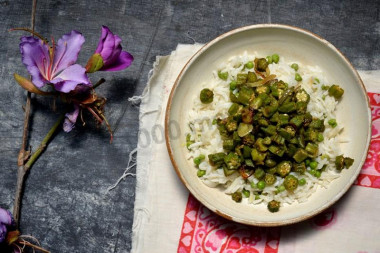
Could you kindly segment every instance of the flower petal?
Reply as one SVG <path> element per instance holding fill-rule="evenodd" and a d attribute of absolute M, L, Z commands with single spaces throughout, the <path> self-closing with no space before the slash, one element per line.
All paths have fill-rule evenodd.
<path fill-rule="evenodd" d="M 86 74 L 86 69 L 78 64 L 77 64 L 70 66 L 62 71 L 55 79 L 51 80 L 51 83 L 53 83 L 56 90 L 62 92 L 67 93 L 75 89 L 75 87 L 79 84 L 88 85 L 86 86 L 91 86 L 91 84 Z"/>
<path fill-rule="evenodd" d="M 104 26 L 102 26 L 101 35 L 100 39 L 99 40 L 98 45 L 95 51 L 95 53 L 100 53 L 102 51 L 104 43 L 104 41 L 109 31 L 110 31 L 108 27 Z"/>
<path fill-rule="evenodd" d="M 7 232 L 7 229 L 5 225 L 0 223 L 0 243 L 1 243 L 5 240 Z"/>
<path fill-rule="evenodd" d="M 0 208 L 0 223 L 7 225 L 12 225 L 13 221 L 13 219 L 11 213 L 7 210 Z"/>
<path fill-rule="evenodd" d="M 85 40 L 84 36 L 80 32 L 73 30 L 71 33 L 63 35 L 61 39 L 60 38 L 58 42 L 55 49 L 53 69 L 52 70 L 52 79 L 63 70 L 72 65 L 77 61 L 78 55 Z"/>
<path fill-rule="evenodd" d="M 74 90 L 72 90 L 70 95 L 75 96 L 85 97 L 89 95 L 90 94 L 92 89 L 91 87 L 92 85 L 87 86 L 85 85 L 77 85 Z"/>
<path fill-rule="evenodd" d="M 129 53 L 125 51 L 122 51 L 118 58 L 111 64 L 113 65 L 105 66 L 100 70 L 105 71 L 117 71 L 122 70 L 130 66 L 134 59 L 132 55 Z"/>
<path fill-rule="evenodd" d="M 104 59 L 104 65 L 111 65 L 119 58 L 120 54 L 122 51 L 122 46 L 120 45 L 121 41 L 121 38 L 119 36 L 115 35 L 114 36 L 114 48 L 111 55 L 106 59 Z"/>
<path fill-rule="evenodd" d="M 74 110 L 71 112 L 66 114 L 65 116 L 66 116 L 65 120 L 63 124 L 63 129 L 65 132 L 69 132 L 73 129 L 76 122 L 77 118 L 79 114 L 79 106 L 75 105 L 74 106 Z"/>
<path fill-rule="evenodd" d="M 20 38 L 21 43 L 22 42 L 25 42 L 32 43 L 39 40 L 39 39 L 32 36 L 24 36 Z"/>
<path fill-rule="evenodd" d="M 47 72 L 50 61 L 49 55 L 48 46 L 38 39 L 37 39 L 30 36 L 21 38 L 20 49 L 22 56 L 22 61 L 27 68 L 32 77 L 32 82 L 39 88 L 43 87 L 46 82 L 47 78 Z"/>
<path fill-rule="evenodd" d="M 105 62 L 112 54 L 115 46 L 115 38 L 114 34 L 110 31 L 108 27 L 104 26 L 102 26 L 102 35 L 99 41 L 98 46 L 95 52 L 95 53 L 99 53 L 102 57 Z"/>

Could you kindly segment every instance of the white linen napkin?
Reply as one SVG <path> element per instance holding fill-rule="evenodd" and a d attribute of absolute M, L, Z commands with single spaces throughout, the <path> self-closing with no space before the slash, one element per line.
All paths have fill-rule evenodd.
<path fill-rule="evenodd" d="M 147 252 L 153 253 L 188 252 L 301 252 L 380 252 L 380 216 L 378 212 L 380 205 L 380 96 L 380 71 L 359 71 L 371 99 L 374 124 L 370 155 L 354 187 L 335 205 L 316 217 L 294 225 L 275 228 L 262 228 L 242 225 L 224 219 L 211 212 L 190 195 L 175 173 L 168 155 L 164 135 L 164 120 L 167 101 L 171 89 L 177 76 L 190 57 L 201 48 L 201 44 L 179 46 L 168 56 L 158 56 L 154 65 L 152 74 L 142 96 L 140 110 L 140 128 L 138 146 L 136 175 L 137 179 L 132 242 L 132 253 Z"/>

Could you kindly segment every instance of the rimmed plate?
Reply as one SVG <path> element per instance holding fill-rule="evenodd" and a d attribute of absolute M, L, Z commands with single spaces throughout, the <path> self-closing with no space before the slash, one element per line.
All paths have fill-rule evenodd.
<path fill-rule="evenodd" d="M 365 88 L 357 72 L 346 58 L 329 42 L 314 34 L 302 29 L 284 25 L 264 24 L 244 27 L 223 34 L 207 44 L 196 53 L 188 62 L 179 75 L 172 89 L 168 103 L 165 121 L 165 132 L 168 151 L 175 170 L 181 180 L 191 193 L 203 204 L 214 212 L 228 219 L 241 223 L 259 226 L 276 226 L 294 223 L 307 219 L 323 211 L 337 201 L 351 186 L 359 173 L 367 155 L 371 134 L 371 116 L 368 98 Z M 216 69 L 220 63 L 226 61 L 229 57 L 243 53 L 243 51 L 257 51 L 263 54 L 271 54 L 275 52 L 287 58 L 311 65 L 317 65 L 321 67 L 330 82 L 336 83 L 343 87 L 345 91 L 344 98 L 337 107 L 337 119 L 345 127 L 343 135 L 351 141 L 347 144 L 342 144 L 341 148 L 344 154 L 355 159 L 353 166 L 348 170 L 344 170 L 338 179 L 334 180 L 326 189 L 320 188 L 305 203 L 296 203 L 284 206 L 279 212 L 269 213 L 265 205 L 250 205 L 233 202 L 230 197 L 216 188 L 211 188 L 205 185 L 197 176 L 192 162 L 186 159 L 185 135 L 187 122 L 185 120 L 195 94 L 199 94 L 201 83 L 210 78 L 212 71 Z M 172 128 L 174 125 L 179 126 L 179 133 Z"/>

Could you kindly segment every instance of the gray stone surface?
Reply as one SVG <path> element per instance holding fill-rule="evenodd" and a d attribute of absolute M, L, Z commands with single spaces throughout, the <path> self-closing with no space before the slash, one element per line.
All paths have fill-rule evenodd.
<path fill-rule="evenodd" d="M 176 48 L 177 43 L 204 43 L 227 31 L 242 26 L 260 23 L 279 23 L 292 25 L 307 29 L 325 38 L 341 50 L 357 69 L 380 69 L 380 2 L 376 0 L 368 1 L 329 1 L 325 0 L 289 1 L 280 0 L 254 1 L 170 1 L 158 0 L 154 1 L 98 0 L 89 1 L 79 0 L 56 1 L 40 0 L 37 7 L 36 30 L 47 37 L 53 36 L 57 39 L 63 34 L 75 29 L 83 33 L 86 40 L 78 61 L 84 65 L 95 48 L 99 37 L 101 25 L 106 25 L 123 39 L 123 46 L 136 57 L 133 65 L 125 71 L 117 73 L 97 73 L 90 78 L 95 82 L 99 77 L 106 77 L 107 83 L 100 87 L 98 92 L 108 98 L 106 113 L 115 131 L 114 143 L 109 145 L 109 136 L 104 127 L 96 128 L 88 114 L 86 127 L 78 126 L 70 133 L 59 133 L 32 169 L 27 179 L 22 209 L 21 226 L 23 234 L 30 234 L 40 239 L 43 246 L 54 252 L 129 252 L 131 248 L 135 178 L 128 178 L 107 195 L 106 190 L 123 172 L 128 160 L 128 154 L 137 146 L 138 122 L 138 108 L 128 103 L 127 98 L 141 93 L 146 83 L 148 72 L 157 55 L 166 55 Z M 0 0 L 0 102 L 0 207 L 12 209 L 16 178 L 17 156 L 21 141 L 23 118 L 22 106 L 25 101 L 25 92 L 13 81 L 12 74 L 16 72 L 26 77 L 27 73 L 20 60 L 18 45 L 19 32 L 6 32 L 11 27 L 28 27 L 30 23 L 31 1 L 13 0 Z M 51 111 L 53 102 L 50 98 L 33 97 L 30 138 L 30 145 L 35 149 L 64 107 L 59 105 L 56 112 Z"/>

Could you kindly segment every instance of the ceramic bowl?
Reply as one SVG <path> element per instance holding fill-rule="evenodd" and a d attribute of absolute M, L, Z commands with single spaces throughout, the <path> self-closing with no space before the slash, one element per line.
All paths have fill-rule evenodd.
<path fill-rule="evenodd" d="M 371 115 L 366 90 L 357 72 L 350 63 L 332 44 L 315 34 L 299 28 L 282 25 L 265 24 L 243 27 L 221 35 L 201 48 L 187 63 L 177 78 L 170 95 L 166 113 L 165 128 L 167 148 L 175 170 L 178 176 L 194 197 L 212 211 L 228 219 L 241 223 L 259 226 L 276 226 L 294 223 L 307 219 L 323 211 L 337 201 L 350 187 L 358 175 L 367 155 L 371 133 Z M 217 69 L 220 63 L 235 55 L 241 54 L 245 51 L 256 51 L 268 56 L 275 52 L 281 56 L 307 64 L 320 66 L 331 83 L 339 84 L 345 90 L 344 97 L 337 107 L 337 121 L 344 125 L 343 137 L 351 139 L 350 143 L 341 145 L 342 153 L 355 159 L 353 166 L 347 170 L 343 170 L 339 178 L 330 183 L 327 189 L 320 187 L 305 203 L 295 203 L 281 207 L 280 212 L 270 213 L 265 205 L 252 205 L 233 202 L 230 196 L 215 188 L 208 187 L 197 177 L 193 162 L 186 159 L 185 135 L 187 123 L 185 119 L 195 94 L 199 94 L 201 83 L 209 78 L 213 70 Z M 180 130 L 180 138 L 171 134 L 170 122 L 178 122 Z"/>

